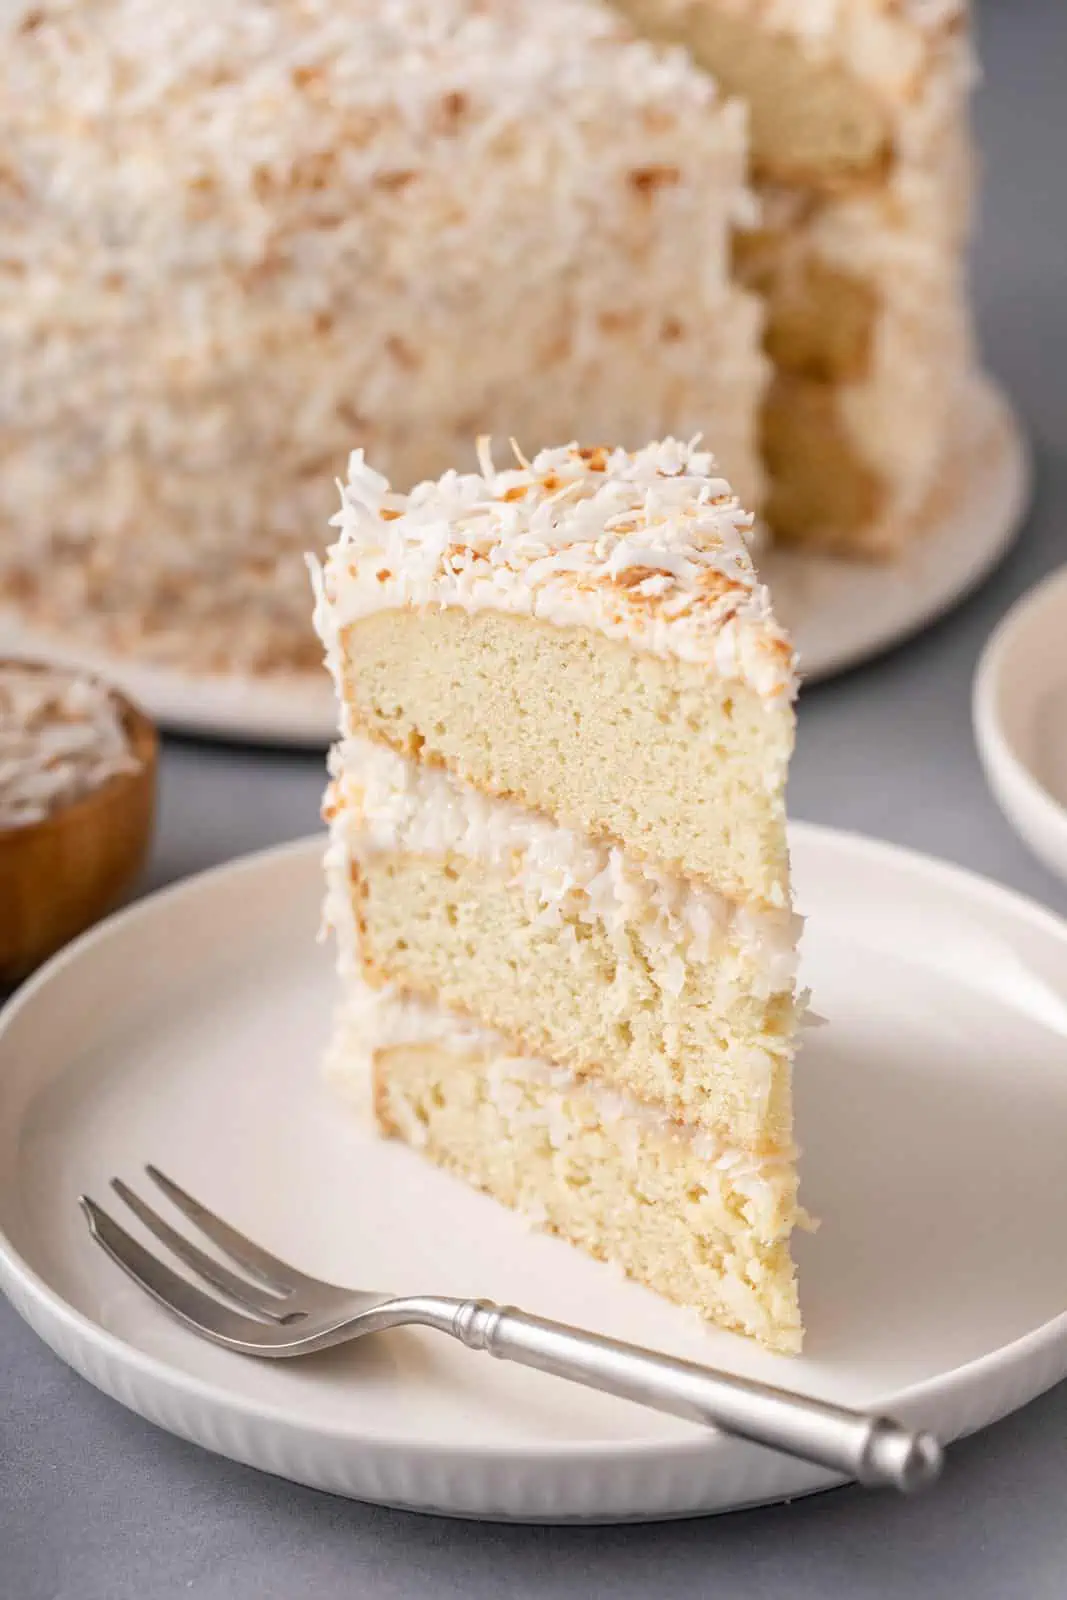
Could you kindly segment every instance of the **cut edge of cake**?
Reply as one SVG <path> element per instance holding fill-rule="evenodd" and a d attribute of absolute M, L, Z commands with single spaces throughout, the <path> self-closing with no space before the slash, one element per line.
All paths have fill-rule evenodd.
<path fill-rule="evenodd" d="M 528 1055 L 543 1054 L 580 1076 L 604 1082 L 754 1151 L 772 1151 L 791 1143 L 790 1061 L 796 1024 L 796 948 L 802 922 L 791 910 L 737 902 L 505 801 L 497 800 L 371 740 L 353 739 L 338 747 L 331 759 L 333 778 L 324 806 L 354 917 L 350 930 L 366 978 L 485 1021 Z"/>
<path fill-rule="evenodd" d="M 792 1355 L 801 1349 L 802 1327 L 789 1237 L 808 1220 L 798 1207 L 795 1151 L 759 1159 L 679 1124 L 652 1107 L 585 1081 L 545 1061 L 519 1054 L 497 1034 L 386 989 L 376 990 L 357 981 L 349 989 L 345 1014 L 326 1068 L 329 1085 L 386 1135 L 403 1141 L 431 1161 L 520 1213 L 531 1226 L 556 1234 L 716 1326 L 754 1338 L 771 1350 Z"/>
<path fill-rule="evenodd" d="M 896 164 L 925 158 L 977 78 L 968 26 L 969 0 L 707 0 L 612 0 L 619 10 L 646 36 L 683 45 L 726 93 L 743 99 L 750 109 L 754 169 L 759 177 L 829 192 L 871 187 L 885 180 Z"/>
<path fill-rule="evenodd" d="M 480 473 L 448 473 L 401 496 L 355 452 L 339 518 L 340 537 L 315 575 L 316 619 L 340 698 L 342 741 L 331 761 L 328 922 L 337 930 L 346 989 L 331 1055 L 334 1080 L 373 1079 L 378 1123 L 511 1205 L 532 1184 L 554 1230 L 719 1324 L 783 1349 L 799 1348 L 800 1324 L 788 1237 L 797 1219 L 790 1072 L 798 1018 L 784 789 L 794 733 L 795 659 L 751 560 L 750 518 L 697 443 L 666 439 L 634 452 L 572 443 L 497 473 L 486 440 L 478 443 Z M 668 1082 L 621 1077 L 603 1039 L 585 1060 L 569 1052 L 563 1030 L 537 1035 L 535 1005 L 509 1018 L 492 1002 L 527 964 L 558 987 L 540 998 L 575 1020 L 606 1002 L 602 979 L 626 965 L 620 1021 L 634 1023 L 634 986 L 644 983 L 662 1004 L 665 1033 L 686 974 L 684 926 L 698 911 L 710 949 L 694 1008 L 721 1069 L 727 1033 L 708 1012 L 724 1002 L 769 1001 L 752 1024 L 768 1051 L 755 1074 L 738 1071 L 734 1103 L 721 1100 L 711 1128 L 699 1121 L 699 1093 L 672 1099 Z M 574 987 L 564 944 L 596 946 L 584 991 Z M 543 1136 L 545 1121 L 578 1123 L 563 1155 Z M 765 923 L 790 966 L 765 961 Z M 560 933 L 528 949 L 532 934 L 558 920 Z M 597 664 L 598 692 L 588 692 L 582 662 Z M 699 1050 L 674 1069 L 697 1080 Z M 505 1082 L 518 1127 L 492 1086 Z M 490 970 L 494 950 L 509 956 L 509 972 Z"/>

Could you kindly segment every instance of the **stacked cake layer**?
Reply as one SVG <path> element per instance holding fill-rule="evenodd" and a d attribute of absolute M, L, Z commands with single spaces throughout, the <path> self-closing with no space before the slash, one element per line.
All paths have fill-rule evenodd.
<path fill-rule="evenodd" d="M 770 487 L 766 514 L 779 537 L 824 549 L 864 555 L 889 555 L 918 533 L 936 509 L 953 409 L 973 364 L 965 262 L 972 182 L 967 105 L 973 76 L 966 0 L 619 0 L 620 8 L 649 34 L 683 42 L 726 91 L 747 99 L 761 221 L 737 239 L 737 280 L 767 298 L 766 346 L 776 373 L 763 410 L 762 441 Z"/>
<path fill-rule="evenodd" d="M 651 1105 L 517 1051 L 511 1041 L 439 1009 L 366 985 L 351 975 L 328 1066 L 328 1080 L 361 1117 L 372 1116 L 383 1135 L 400 1139 L 520 1213 L 532 1225 L 555 1233 L 704 1317 L 788 1353 L 799 1348 L 800 1328 L 789 1243 L 797 1208 L 797 1178 L 791 1151 L 755 1155 L 673 1120 Z"/>
<path fill-rule="evenodd" d="M 426 482 L 404 497 L 354 456 L 341 515 L 341 536 L 318 579 L 317 622 L 342 700 L 342 728 L 325 809 L 331 825 L 329 919 L 339 934 L 345 991 L 331 1062 L 332 1075 L 374 1106 L 382 1130 L 423 1146 L 430 1157 L 707 1317 L 785 1350 L 799 1346 L 800 1324 L 788 1244 L 797 1209 L 791 1110 L 797 923 L 790 906 L 783 793 L 793 734 L 791 651 L 754 576 L 745 541 L 750 521 L 706 455 L 669 440 L 639 452 L 567 446 L 498 472 L 483 447 L 480 473 Z"/>

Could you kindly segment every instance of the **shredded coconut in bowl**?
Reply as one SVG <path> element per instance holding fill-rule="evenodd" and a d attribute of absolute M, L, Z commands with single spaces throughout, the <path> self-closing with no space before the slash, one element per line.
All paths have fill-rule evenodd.
<path fill-rule="evenodd" d="M 79 799 L 120 773 L 136 771 L 140 764 L 130 748 L 118 704 L 104 684 L 69 671 L 16 663 L 1 663 L 0 668 L 0 830 L 24 827 L 41 821 L 57 809 Z"/>

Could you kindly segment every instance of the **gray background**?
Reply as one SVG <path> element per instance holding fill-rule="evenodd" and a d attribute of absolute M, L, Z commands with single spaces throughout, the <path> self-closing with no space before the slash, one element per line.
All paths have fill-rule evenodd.
<path fill-rule="evenodd" d="M 1067 1385 L 953 1452 L 949 1474 L 936 1492 L 912 1503 L 847 1489 L 786 1507 L 658 1527 L 539 1529 L 460 1524 L 363 1507 L 257 1475 L 167 1436 L 91 1389 L 42 1347 L 4 1303 L 0 1305 L 0 1600 L 290 1600 L 342 1596 L 731 1596 L 737 1599 L 860 1600 L 916 1594 L 927 1600 L 1062 1600 L 1067 1594 Z M 1067 556 L 1067 341 L 1064 329 L 1064 261 L 1067 256 L 1067 135 L 1062 69 L 1067 57 L 1065 0 L 994 0 L 980 8 L 987 80 L 979 101 L 979 124 L 986 160 L 985 219 L 975 267 L 982 329 L 989 362 L 1018 400 L 1032 431 L 1038 458 L 1038 501 L 1019 550 L 984 590 L 955 615 L 897 653 L 805 696 L 791 801 L 795 815 L 896 840 L 980 870 L 1067 912 L 1067 891 L 1030 859 L 986 794 L 973 747 L 968 699 L 975 659 L 993 624 L 1018 594 Z M 175 743 L 165 751 L 161 824 L 149 886 L 315 828 L 322 776 L 315 758 Z"/>

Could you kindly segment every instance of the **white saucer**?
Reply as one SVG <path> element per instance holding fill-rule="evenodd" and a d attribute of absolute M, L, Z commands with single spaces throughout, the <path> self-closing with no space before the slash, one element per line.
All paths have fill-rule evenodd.
<path fill-rule="evenodd" d="M 902 562 L 893 565 L 865 564 L 773 551 L 763 558 L 763 575 L 772 587 L 779 615 L 795 636 L 806 681 L 814 682 L 845 670 L 920 630 L 964 597 L 1002 559 L 1017 534 L 1029 500 L 1031 481 L 1029 456 L 1019 424 L 1003 394 L 983 378 L 962 406 L 952 457 L 945 465 L 945 496 L 928 531 Z M 12 612 L 0 613 L 0 653 L 45 655 L 93 669 L 121 688 L 168 730 L 255 743 L 320 748 L 332 741 L 337 723 L 332 691 L 324 672 L 264 677 L 204 676 L 86 649 L 56 636 L 24 626 Z"/>
<path fill-rule="evenodd" d="M 377 1141 L 332 1100 L 316 1072 L 333 994 L 330 952 L 315 945 L 321 840 L 308 841 L 207 874 L 111 920 L 56 960 L 13 1001 L 0 1024 L 0 1285 L 43 1339 L 90 1381 L 164 1428 L 259 1468 L 357 1498 L 469 1516 L 557 1521 L 668 1517 L 770 1501 L 828 1486 L 824 1473 L 670 1419 L 470 1352 L 434 1334 L 398 1333 L 300 1363 L 255 1363 L 198 1341 L 143 1297 L 89 1242 L 76 1202 L 81 1189 L 103 1198 L 113 1172 L 136 1181 L 140 1164 L 153 1159 L 275 1251 L 333 1280 L 390 1289 L 483 1295 L 843 1401 L 880 1405 L 954 1439 L 1016 1408 L 1067 1374 L 1063 1222 L 1067 1203 L 1067 925 L 998 887 L 917 856 L 850 836 L 799 826 L 794 844 L 800 903 L 810 917 L 804 975 L 830 1025 L 809 1034 L 798 1071 L 800 1137 L 806 1151 L 805 1198 L 824 1225 L 798 1247 L 809 1345 L 802 1359 L 775 1358 L 693 1319 L 426 1165 L 408 1148 Z"/>
<path fill-rule="evenodd" d="M 984 650 L 976 676 L 973 707 L 977 743 L 988 780 L 1003 811 L 1038 857 L 1062 878 L 1067 879 L 1067 569 L 1061 568 L 1021 599 L 1001 622 Z"/>

